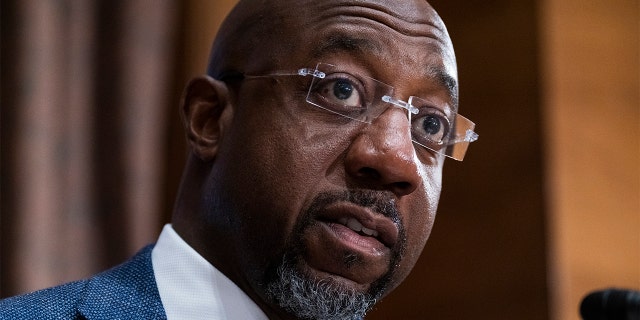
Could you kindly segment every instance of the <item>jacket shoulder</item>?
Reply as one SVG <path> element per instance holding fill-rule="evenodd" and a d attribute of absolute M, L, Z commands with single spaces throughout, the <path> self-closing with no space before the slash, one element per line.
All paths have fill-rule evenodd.
<path fill-rule="evenodd" d="M 79 299 L 89 280 L 81 280 L 50 288 L 45 289 L 22 295 L 0 300 L 0 319 L 4 320 L 15 319 L 76 319 L 78 316 L 76 308 Z"/>
<path fill-rule="evenodd" d="M 128 261 L 111 269 L 96 275 L 89 279 L 74 282 L 38 291 L 28 294 L 0 300 L 0 320 L 11 319 L 166 319 L 155 280 L 151 259 L 152 244 L 143 249 Z"/>
<path fill-rule="evenodd" d="M 153 244 L 143 249 L 127 262 L 91 278 L 87 284 L 78 305 L 79 312 L 88 319 L 166 319 L 156 282 L 151 259 Z"/>

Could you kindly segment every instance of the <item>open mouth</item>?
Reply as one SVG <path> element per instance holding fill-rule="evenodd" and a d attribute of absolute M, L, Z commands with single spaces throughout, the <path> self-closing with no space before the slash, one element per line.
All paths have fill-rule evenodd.
<path fill-rule="evenodd" d="M 371 244 L 373 240 L 388 248 L 393 248 L 398 240 L 398 226 L 389 218 L 380 213 L 375 212 L 367 208 L 348 202 L 339 202 L 328 206 L 320 214 L 317 218 L 322 222 L 346 227 L 354 235 L 347 238 L 353 239 L 357 237 L 362 238 L 360 242 L 365 240 Z M 340 233 L 345 236 L 345 232 Z M 334 230 L 338 228 L 333 227 Z"/>
<path fill-rule="evenodd" d="M 392 204 L 377 202 L 370 197 L 361 199 L 332 199 L 313 208 L 310 216 L 316 223 L 310 223 L 305 230 L 303 238 L 305 250 L 303 255 L 310 272 L 318 272 L 320 277 L 329 276 L 340 281 L 366 287 L 386 274 L 393 266 L 393 262 L 401 247 L 401 224 L 398 213 Z"/>
<path fill-rule="evenodd" d="M 357 219 L 344 217 L 338 220 L 339 223 L 362 235 L 367 236 L 369 236 L 377 238 L 379 234 L 377 230 L 367 228 L 362 225 Z"/>

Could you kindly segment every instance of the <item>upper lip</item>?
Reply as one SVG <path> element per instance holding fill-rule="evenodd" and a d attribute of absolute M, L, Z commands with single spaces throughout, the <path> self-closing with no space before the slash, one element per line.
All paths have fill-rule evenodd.
<path fill-rule="evenodd" d="M 369 208 L 360 206 L 351 202 L 341 201 L 327 206 L 319 215 L 317 219 L 341 224 L 351 228 L 360 226 L 364 227 L 363 233 L 370 235 L 378 239 L 381 243 L 390 248 L 394 247 L 398 240 L 399 228 L 390 218 L 383 215 L 382 213 L 376 212 Z"/>

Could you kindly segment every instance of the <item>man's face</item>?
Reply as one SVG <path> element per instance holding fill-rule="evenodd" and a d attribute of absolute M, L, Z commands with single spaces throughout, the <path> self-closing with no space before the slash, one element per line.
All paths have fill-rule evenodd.
<path fill-rule="evenodd" d="M 408 274 L 418 259 L 432 228 L 441 188 L 441 179 L 444 157 L 414 144 L 409 133 L 411 124 L 405 110 L 392 105 L 370 123 L 361 123 L 324 110 L 305 101 L 312 78 L 292 75 L 260 78 L 248 78 L 231 86 L 233 114 L 231 126 L 225 130 L 210 180 L 210 204 L 212 212 L 224 212 L 224 221 L 234 253 L 233 262 L 221 262 L 234 265 L 231 278 L 254 291 L 267 301 L 290 299 L 273 291 L 286 290 L 282 278 L 296 277 L 315 285 L 327 284 L 336 292 L 364 293 L 365 299 L 377 299 L 397 286 Z M 277 60 L 257 59 L 243 70 L 246 74 L 266 74 L 314 67 L 319 62 L 339 66 L 339 73 L 329 75 L 338 79 L 363 76 L 374 78 L 395 88 L 394 98 L 405 100 L 412 95 L 424 98 L 435 107 L 455 113 L 455 92 L 444 79 L 456 79 L 455 59 L 447 33 L 438 28 L 440 21 L 424 1 L 382 2 L 364 6 L 359 1 L 350 5 L 311 1 L 299 6 L 303 12 L 285 13 L 281 18 L 290 26 L 269 45 L 281 55 Z M 355 92 L 354 99 L 365 99 L 371 94 L 363 87 L 347 88 L 349 94 Z M 313 88 L 337 95 L 335 83 L 329 77 L 324 88 Z"/>

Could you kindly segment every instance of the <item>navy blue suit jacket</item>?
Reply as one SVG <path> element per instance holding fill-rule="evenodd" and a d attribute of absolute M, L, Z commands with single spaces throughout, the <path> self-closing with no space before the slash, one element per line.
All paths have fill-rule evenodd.
<path fill-rule="evenodd" d="M 116 267 L 85 280 L 78 281 L 16 297 L 0 300 L 0 319 L 4 320 L 13 319 L 166 319 L 154 276 L 151 260 L 152 245 L 146 247 L 128 261 Z"/>

